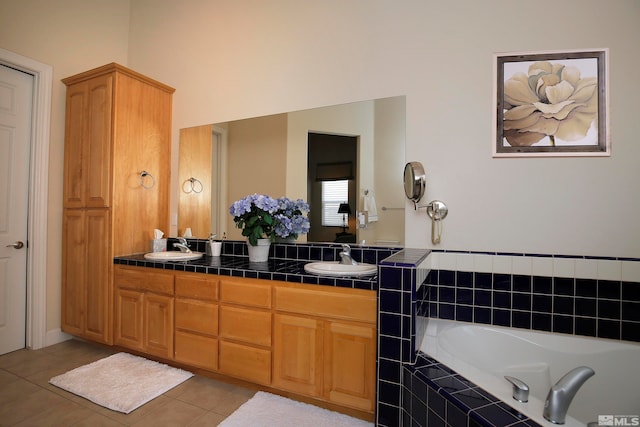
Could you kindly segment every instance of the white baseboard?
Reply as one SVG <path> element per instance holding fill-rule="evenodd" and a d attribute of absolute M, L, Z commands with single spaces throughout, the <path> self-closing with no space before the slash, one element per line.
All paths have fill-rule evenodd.
<path fill-rule="evenodd" d="M 60 328 L 52 330 L 46 332 L 45 343 L 45 347 L 60 343 L 68 340 L 73 338 L 72 335 L 62 332 Z"/>

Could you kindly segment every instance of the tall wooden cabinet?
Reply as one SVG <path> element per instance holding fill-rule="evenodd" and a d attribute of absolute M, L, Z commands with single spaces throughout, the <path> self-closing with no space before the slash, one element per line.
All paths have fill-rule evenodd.
<path fill-rule="evenodd" d="M 63 196 L 62 299 L 62 331 L 103 343 L 113 344 L 113 257 L 148 251 L 153 228 L 169 230 L 169 202 L 172 88 L 117 64 L 113 63 L 64 79 L 63 83 L 67 86 Z"/>

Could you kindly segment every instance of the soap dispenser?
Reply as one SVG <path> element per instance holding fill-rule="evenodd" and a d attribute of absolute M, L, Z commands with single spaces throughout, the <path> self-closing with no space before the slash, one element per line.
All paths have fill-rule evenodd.
<path fill-rule="evenodd" d="M 214 240 L 214 239 L 216 236 L 215 234 L 211 233 L 210 232 L 209 239 L 206 245 L 205 252 L 206 256 L 212 256 L 213 252 L 212 251 Z"/>

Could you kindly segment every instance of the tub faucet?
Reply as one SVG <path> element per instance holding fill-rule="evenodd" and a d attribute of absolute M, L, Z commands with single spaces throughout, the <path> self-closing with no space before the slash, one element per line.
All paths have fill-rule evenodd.
<path fill-rule="evenodd" d="M 573 369 L 566 374 L 554 385 L 550 389 L 544 404 L 543 416 L 547 420 L 555 424 L 564 424 L 566 415 L 570 404 L 578 391 L 581 387 L 589 378 L 595 374 L 594 370 L 585 366 Z"/>
<path fill-rule="evenodd" d="M 173 246 L 180 249 L 180 252 L 186 253 L 190 253 L 192 252 L 187 241 L 184 237 L 177 237 L 178 243 L 173 243 Z"/>
<path fill-rule="evenodd" d="M 352 265 L 356 265 L 358 264 L 351 256 L 351 249 L 349 245 L 347 244 L 342 244 L 342 250 L 339 254 L 340 258 L 340 264 Z"/>

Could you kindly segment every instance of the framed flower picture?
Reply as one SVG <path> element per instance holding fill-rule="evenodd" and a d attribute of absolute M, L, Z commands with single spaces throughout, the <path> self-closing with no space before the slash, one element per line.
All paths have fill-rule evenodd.
<path fill-rule="evenodd" d="M 567 156 L 610 156 L 610 144 L 608 128 L 608 49 L 588 50 L 496 54 L 494 66 L 495 81 L 494 100 L 494 122 L 493 157 Z"/>

